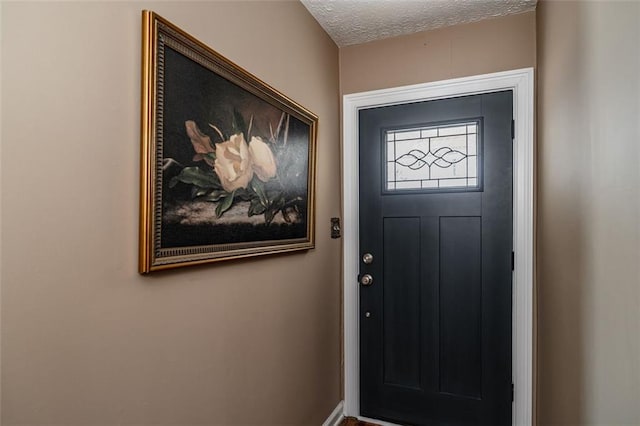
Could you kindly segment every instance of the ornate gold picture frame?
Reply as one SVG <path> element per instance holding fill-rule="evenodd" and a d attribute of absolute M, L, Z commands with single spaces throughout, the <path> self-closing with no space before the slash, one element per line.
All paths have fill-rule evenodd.
<path fill-rule="evenodd" d="M 177 267 L 254 256 L 310 249 L 314 247 L 315 212 L 315 171 L 317 116 L 153 12 L 142 11 L 141 186 L 140 195 L 140 232 L 139 273 Z"/>

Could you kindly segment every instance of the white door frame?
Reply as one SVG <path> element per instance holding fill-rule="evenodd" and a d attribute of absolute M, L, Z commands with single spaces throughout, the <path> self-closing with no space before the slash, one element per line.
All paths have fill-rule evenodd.
<path fill-rule="evenodd" d="M 344 393 L 345 397 L 344 415 L 360 417 L 359 395 L 359 286 L 357 279 L 359 268 L 359 258 L 358 125 L 358 113 L 360 109 L 505 90 L 513 90 L 513 115 L 515 122 L 513 189 L 515 269 L 513 275 L 513 317 L 512 338 L 513 376 L 515 392 L 513 408 L 513 425 L 532 425 L 533 381 L 533 270 L 534 260 L 533 210 L 534 192 L 534 68 L 516 70 L 387 89 L 344 95 L 343 100 L 343 196 L 344 248 L 343 253 L 344 275 L 343 287 L 344 307 Z"/>

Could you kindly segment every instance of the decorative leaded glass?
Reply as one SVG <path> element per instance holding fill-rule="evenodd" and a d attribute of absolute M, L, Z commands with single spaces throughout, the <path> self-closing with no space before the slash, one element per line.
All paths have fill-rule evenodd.
<path fill-rule="evenodd" d="M 479 189 L 479 171 L 478 122 L 466 122 L 461 123 L 386 131 L 386 191 L 423 189 L 434 190 L 447 190 L 455 188 L 468 189 Z"/>

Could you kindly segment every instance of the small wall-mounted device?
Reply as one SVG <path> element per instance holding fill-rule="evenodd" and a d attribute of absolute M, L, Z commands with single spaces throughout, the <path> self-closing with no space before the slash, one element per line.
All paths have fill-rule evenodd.
<path fill-rule="evenodd" d="M 331 238 L 336 239 L 341 237 L 341 232 L 340 219 L 335 217 L 331 219 Z"/>

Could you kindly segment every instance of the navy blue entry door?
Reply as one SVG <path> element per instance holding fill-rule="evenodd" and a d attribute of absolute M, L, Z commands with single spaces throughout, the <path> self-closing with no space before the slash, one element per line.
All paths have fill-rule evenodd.
<path fill-rule="evenodd" d="M 360 310 L 360 399 L 361 415 L 405 425 L 511 425 L 512 407 L 512 307 L 513 194 L 512 91 L 500 92 L 360 110 L 359 114 Z"/>

